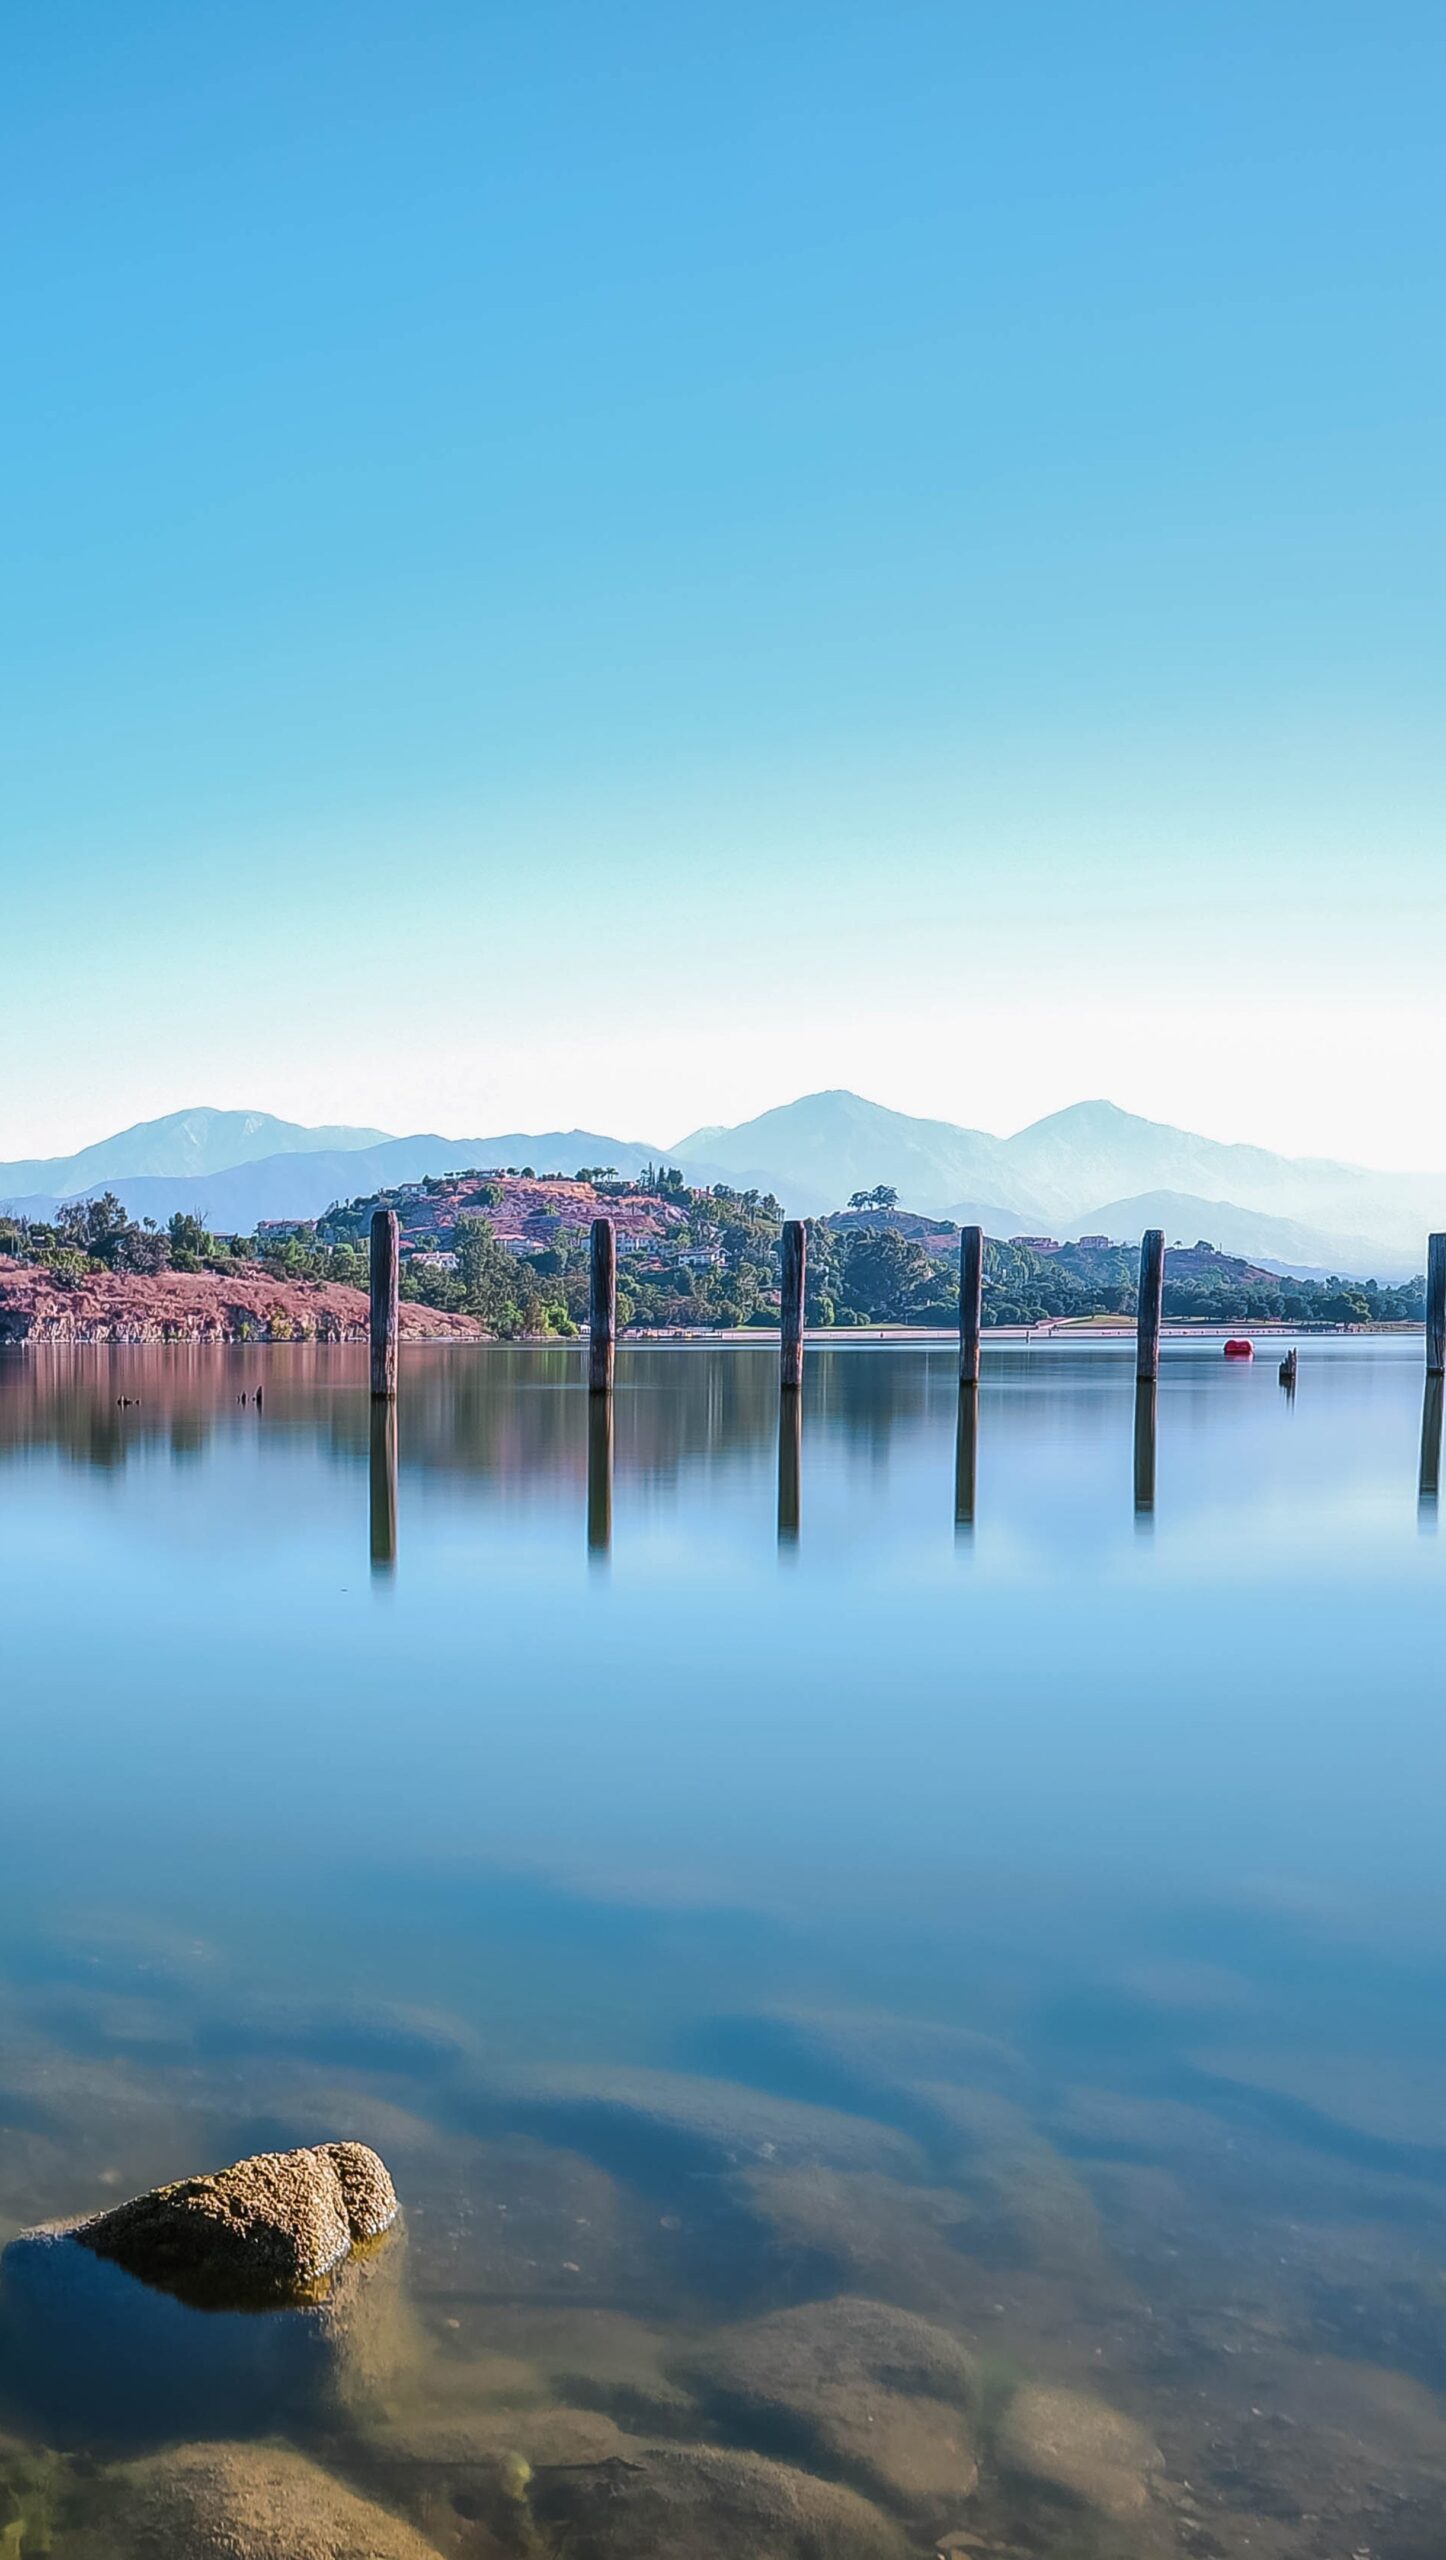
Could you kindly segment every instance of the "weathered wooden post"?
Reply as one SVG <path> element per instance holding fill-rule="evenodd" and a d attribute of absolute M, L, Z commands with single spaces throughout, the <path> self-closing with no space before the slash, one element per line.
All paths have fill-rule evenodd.
<path fill-rule="evenodd" d="M 616 1247 L 613 1220 L 600 1216 L 591 1222 L 588 1389 L 594 1394 L 610 1394 L 614 1384 L 616 1333 Z"/>
<path fill-rule="evenodd" d="M 1157 1426 L 1157 1385 L 1154 1378 L 1141 1375 L 1136 1382 L 1134 1418 L 1134 1504 L 1137 1517 L 1145 1517 L 1153 1513 L 1155 1503 Z"/>
<path fill-rule="evenodd" d="M 396 1395 L 399 1322 L 399 1230 L 396 1212 L 380 1207 L 373 1212 L 370 1227 L 370 1308 L 371 1394 L 377 1398 L 392 1398 Z"/>
<path fill-rule="evenodd" d="M 791 1547 L 797 1544 L 800 1530 L 802 1418 L 801 1396 L 780 1395 L 779 1414 L 777 1534 L 779 1547 Z"/>
<path fill-rule="evenodd" d="M 1160 1332 L 1165 1262 L 1165 1239 L 1163 1229 L 1147 1229 L 1142 1237 L 1137 1305 L 1137 1379 L 1152 1381 L 1158 1378 Z"/>
<path fill-rule="evenodd" d="M 397 1474 L 398 1428 L 396 1398 L 380 1397 L 372 1403 L 370 1419 L 370 1559 L 373 1573 L 388 1573 L 395 1567 L 397 1554 Z"/>
<path fill-rule="evenodd" d="M 983 1229 L 977 1225 L 962 1227 L 960 1241 L 960 1382 L 962 1387 L 977 1387 L 980 1375 L 980 1348 L 982 1317 Z"/>
<path fill-rule="evenodd" d="M 1426 1294 L 1426 1363 L 1428 1375 L 1439 1376 L 1446 1372 L 1446 1232 L 1431 1234 L 1428 1243 Z"/>
<path fill-rule="evenodd" d="M 782 1228 L 781 1315 L 781 1387 L 785 1390 L 801 1389 L 803 1372 L 806 1269 L 806 1232 L 802 1220 L 786 1220 Z"/>
<path fill-rule="evenodd" d="M 606 1558 L 611 1550 L 612 1530 L 615 1407 L 613 1398 L 604 1391 L 588 1402 L 587 1549 L 594 1558 Z"/>
<path fill-rule="evenodd" d="M 962 1383 L 959 1390 L 956 1435 L 955 1492 L 955 1528 L 972 1530 L 975 1515 L 979 1398 L 978 1386 Z"/>

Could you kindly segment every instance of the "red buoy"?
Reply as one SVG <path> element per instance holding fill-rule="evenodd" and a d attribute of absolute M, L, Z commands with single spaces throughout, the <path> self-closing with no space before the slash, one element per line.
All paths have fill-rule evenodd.
<path fill-rule="evenodd" d="M 1240 1359 L 1249 1360 L 1254 1358 L 1254 1347 L 1252 1342 L 1245 1338 L 1229 1338 L 1224 1345 L 1224 1357 L 1228 1359 Z"/>

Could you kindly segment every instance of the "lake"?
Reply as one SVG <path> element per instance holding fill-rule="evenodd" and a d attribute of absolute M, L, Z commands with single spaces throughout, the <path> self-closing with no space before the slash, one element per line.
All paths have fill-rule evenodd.
<path fill-rule="evenodd" d="M 27 2302 L 0 2318 L 0 2552 L 100 2552 L 157 2447 L 284 2438 L 399 2524 L 256 2550 L 599 2556 L 956 2552 L 1437 2560 L 1446 2548 L 1446 1550 L 1423 1474 L 1420 1337 L 1305 1341 L 1293 1397 L 1277 1383 L 1277 1344 L 1236 1365 L 1214 1343 L 1165 1343 L 1152 1447 L 1138 1430 L 1129 1345 L 988 1345 L 975 1427 L 961 1434 L 951 1351 L 928 1344 L 811 1346 L 798 1432 L 782 1427 L 770 1344 L 623 1348 L 613 1409 L 589 1409 L 576 1348 L 406 1346 L 395 1419 L 371 1414 L 363 1352 L 303 1348 L 0 1354 L 5 1819 L 0 1891 L 0 2239 L 255 2151 L 349 2135 L 376 2144 L 396 2176 L 406 2225 L 357 2276 L 348 2345 L 296 2348 L 291 2314 L 205 2317 L 158 2297 L 100 2307 L 97 2352 Z"/>

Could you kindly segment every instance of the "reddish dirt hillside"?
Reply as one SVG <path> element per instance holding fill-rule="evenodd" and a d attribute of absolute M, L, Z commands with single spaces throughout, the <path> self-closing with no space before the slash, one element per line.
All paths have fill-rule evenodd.
<path fill-rule="evenodd" d="M 61 1285 L 43 1267 L 0 1261 L 0 1342 L 103 1343 L 316 1341 L 343 1342 L 366 1339 L 369 1305 L 363 1292 L 334 1283 L 292 1283 L 273 1279 L 251 1264 L 234 1276 L 168 1271 L 152 1278 L 93 1273 L 73 1287 Z M 404 1339 L 485 1339 L 483 1327 L 471 1316 L 449 1314 L 404 1301 L 399 1314 Z"/>

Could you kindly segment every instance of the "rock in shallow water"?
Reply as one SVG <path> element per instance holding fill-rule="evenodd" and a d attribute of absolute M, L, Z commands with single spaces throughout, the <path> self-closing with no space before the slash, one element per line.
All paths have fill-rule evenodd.
<path fill-rule="evenodd" d="M 1062 2387 L 1026 2384 L 1013 2395 L 999 2425 L 996 2450 L 1002 2467 L 1072 2498 L 1115 2522 L 1127 2522 L 1144 2514 L 1151 2505 L 1152 2485 L 1163 2473 L 1163 2457 L 1141 2426 L 1091 2395 Z"/>
<path fill-rule="evenodd" d="M 675 2368 L 724 2423 L 747 2433 L 762 2450 L 801 2458 L 914 2515 L 952 2508 L 976 2488 L 978 2473 L 965 2409 L 975 2390 L 971 2359 L 951 2334 L 908 2312 L 854 2296 L 786 2310 L 721 2333 Z"/>
<path fill-rule="evenodd" d="M 907 2547 L 897 2527 L 857 2493 L 759 2456 L 704 2446 L 640 2446 L 628 2460 L 539 2471 L 529 2487 L 528 2512 L 548 2548 L 567 2553 L 567 2560 L 906 2560 Z"/>
<path fill-rule="evenodd" d="M 234 2243 L 208 2246 L 214 2216 L 199 2214 L 195 2231 L 169 2221 L 170 2198 L 223 2187 L 241 2173 L 187 2182 L 87 2224 L 52 2226 L 20 2235 L 0 2256 L 0 2371 L 8 2392 L 50 2443 L 137 2448 L 179 2435 L 252 2434 L 274 2427 L 332 2422 L 376 2402 L 414 2351 L 398 2242 L 352 2251 L 351 2232 L 374 2223 L 394 2200 L 381 2163 L 357 2145 L 327 2146 L 330 2203 L 347 2238 L 343 2261 L 330 2276 L 289 2291 L 233 2279 Z M 122 2248 L 138 2230 L 137 2268 L 185 2267 L 186 2282 L 147 2281 L 93 2242 L 98 2228 L 118 2222 Z M 275 2255 L 267 2250 L 262 2262 L 274 2277 Z M 141 2208 L 159 2206 L 154 2225 Z"/>
<path fill-rule="evenodd" d="M 378 2155 L 363 2144 L 342 2141 L 288 2152 L 261 2154 L 219 2172 L 174 2182 L 73 2226 L 70 2235 L 86 2248 L 123 2266 L 129 2273 L 195 2302 L 236 2304 L 300 2293 L 317 2284 L 339 2264 L 356 2241 L 377 2237 L 394 2223 L 399 2205 L 389 2176 Z"/>
<path fill-rule="evenodd" d="M 86 2484 L 83 2510 L 57 2543 L 57 2560 L 436 2560 L 436 2551 L 412 2527 L 293 2452 L 269 2446 L 201 2444 L 123 2467 Z"/>

